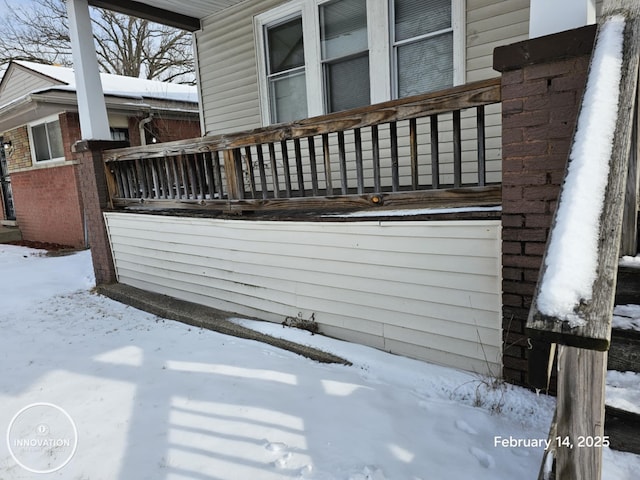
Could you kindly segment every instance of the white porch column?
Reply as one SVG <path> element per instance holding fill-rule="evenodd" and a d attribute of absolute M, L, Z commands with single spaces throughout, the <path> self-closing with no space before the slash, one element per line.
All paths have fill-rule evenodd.
<path fill-rule="evenodd" d="M 69 20 L 70 35 L 75 76 L 81 133 L 84 140 L 110 140 L 111 138 L 106 107 L 99 72 L 96 51 L 94 43 L 88 4 L 88 0 L 66 0 L 67 9 Z"/>
<path fill-rule="evenodd" d="M 529 38 L 533 38 L 560 32 L 595 23 L 596 17 L 595 0 L 531 0 L 530 5 Z"/>

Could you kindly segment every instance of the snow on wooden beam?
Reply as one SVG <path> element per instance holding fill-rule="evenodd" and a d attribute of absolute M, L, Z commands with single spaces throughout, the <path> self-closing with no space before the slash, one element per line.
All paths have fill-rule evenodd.
<path fill-rule="evenodd" d="M 575 347 L 604 351 L 609 348 L 626 184 L 632 136 L 632 129 L 638 79 L 638 54 L 640 50 L 640 4 L 635 0 L 612 0 L 606 3 L 596 39 L 589 75 L 558 206 L 554 219 L 527 325 L 528 334 L 533 338 Z"/>

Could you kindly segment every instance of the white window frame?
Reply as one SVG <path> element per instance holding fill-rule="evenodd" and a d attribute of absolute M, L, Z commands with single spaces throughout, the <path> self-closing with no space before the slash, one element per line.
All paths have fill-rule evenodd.
<path fill-rule="evenodd" d="M 260 110 L 263 125 L 271 124 L 271 111 L 267 73 L 265 28 L 279 23 L 288 18 L 298 16 L 302 18 L 307 96 L 307 111 L 309 118 L 325 114 L 325 105 L 321 55 L 319 17 L 319 5 L 334 0 L 293 0 L 254 17 L 254 31 L 257 61 Z M 392 0 L 367 0 L 367 24 L 369 51 L 370 100 L 372 104 L 380 103 L 395 98 L 395 81 L 394 63 L 392 59 L 393 45 L 393 27 L 390 23 Z M 466 45 L 465 38 L 465 0 L 452 0 L 453 56 L 453 86 L 464 84 L 466 75 L 465 60 Z"/>
<path fill-rule="evenodd" d="M 32 165 L 39 165 L 57 162 L 62 162 L 66 160 L 64 153 L 64 137 L 62 138 L 63 156 L 42 160 L 37 160 L 36 157 L 33 128 L 56 121 L 62 126 L 60 123 L 60 115 L 53 115 L 28 124 L 28 136 L 32 161 Z M 47 130 L 47 141 L 49 145 L 49 151 L 51 151 L 49 135 Z M 62 136 L 62 129 L 61 134 Z"/>

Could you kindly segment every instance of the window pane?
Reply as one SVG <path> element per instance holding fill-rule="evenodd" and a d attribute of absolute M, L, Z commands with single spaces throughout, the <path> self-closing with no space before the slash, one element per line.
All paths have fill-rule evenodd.
<path fill-rule="evenodd" d="M 395 0 L 394 15 L 395 13 L 395 40 L 400 41 L 451 27 L 451 0 Z"/>
<path fill-rule="evenodd" d="M 55 120 L 57 121 L 47 123 L 47 127 L 49 139 L 49 143 L 51 150 L 51 158 L 55 158 L 64 157 L 64 151 L 62 138 L 60 125 L 59 121 Z"/>
<path fill-rule="evenodd" d="M 303 71 L 302 73 L 290 74 L 275 78 L 270 79 L 271 121 L 275 123 L 288 122 L 308 117 L 307 116 L 307 108 L 306 85 L 305 75 Z"/>
<path fill-rule="evenodd" d="M 49 151 L 45 124 L 43 124 L 32 127 L 31 132 L 35 151 L 35 155 L 36 161 L 40 161 L 47 160 L 51 158 Z"/>
<path fill-rule="evenodd" d="M 405 97 L 452 86 L 453 82 L 453 34 L 450 33 L 402 46 L 397 48 L 398 66 L 398 97 Z"/>
<path fill-rule="evenodd" d="M 368 50 L 366 7 L 366 0 L 341 0 L 320 6 L 320 17 L 322 52 L 323 59 L 332 59 Z"/>
<path fill-rule="evenodd" d="M 329 112 L 339 111 L 364 106 L 370 104 L 369 59 L 368 54 L 362 56 L 341 61 L 329 63 L 325 64 L 325 73 L 327 85 L 328 107 Z"/>
<path fill-rule="evenodd" d="M 269 63 L 269 73 L 272 74 L 284 71 L 304 65 L 304 51 L 303 44 L 302 21 L 300 17 L 287 22 L 267 29 L 267 35 Z"/>

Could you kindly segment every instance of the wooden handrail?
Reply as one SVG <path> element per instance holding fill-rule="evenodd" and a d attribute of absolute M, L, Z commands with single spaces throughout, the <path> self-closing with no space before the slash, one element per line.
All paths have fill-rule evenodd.
<path fill-rule="evenodd" d="M 526 326 L 527 332 L 534 341 L 559 345 L 557 359 L 557 406 L 549 436 L 550 448 L 545 451 L 538 479 L 547 478 L 548 455 L 555 457 L 555 478 L 600 480 L 602 472 L 602 448 L 608 444 L 604 431 L 607 354 L 611 339 L 611 330 L 625 202 L 625 193 L 632 149 L 636 149 L 637 136 L 634 131 L 637 98 L 640 43 L 640 4 L 635 0 L 606 0 L 597 36 L 594 57 L 598 55 L 598 49 L 604 27 L 620 22 L 619 15 L 624 19 L 624 31 L 622 41 L 622 62 L 618 98 L 618 108 L 611 154 L 609 160 L 609 172 L 599 222 L 596 271 L 591 297 L 574 306 L 572 314 L 582 320 L 573 325 L 565 319 L 542 314 L 538 304 L 542 283 L 547 280 L 549 244 L 564 226 L 559 223 L 557 209 L 544 257 L 539 280 Z M 581 448 L 580 441 L 586 438 L 592 441 L 591 448 Z M 593 74 L 598 74 L 592 61 L 587 88 Z M 560 202 L 565 189 L 566 181 L 561 191 Z M 552 354 L 545 368 L 553 362 Z M 583 102 L 580 114 L 586 109 Z M 572 149 L 576 147 L 575 136 Z M 576 159 L 570 157 L 570 163 Z"/>
<path fill-rule="evenodd" d="M 381 205 L 392 201 L 390 195 L 414 205 L 422 202 L 436 190 L 450 189 L 451 203 L 440 206 L 458 206 L 464 197 L 475 206 L 500 203 L 500 189 L 495 185 L 486 185 L 485 124 L 485 106 L 500 102 L 500 79 L 491 79 L 445 90 L 308 119 L 246 131 L 144 146 L 110 150 L 102 153 L 109 179 L 111 204 L 115 207 L 160 208 L 198 208 L 242 210 L 308 208 L 327 208 Z M 453 152 L 442 156 L 439 147 L 438 123 L 448 122 L 453 132 Z M 475 134 L 477 159 L 462 149 L 463 128 Z M 476 115 L 465 115 L 466 122 L 476 122 L 475 129 L 468 124 L 463 127 L 461 110 L 476 109 Z M 452 173 L 438 164 L 444 161 L 451 165 Z M 471 192 L 461 196 L 457 190 L 473 188 Z M 430 144 L 430 153 L 419 149 Z M 477 180 L 469 176 L 475 167 Z"/>
<path fill-rule="evenodd" d="M 136 147 L 130 147 L 105 151 L 103 157 L 106 162 L 122 161 L 142 158 L 159 158 L 170 155 L 183 154 L 190 154 L 277 142 L 342 131 L 432 115 L 463 109 L 499 103 L 501 99 L 500 77 L 487 80 L 474 82 L 442 91 L 410 97 L 317 117 L 313 117 L 298 121 L 229 134 L 212 135 L 197 138 Z"/>

